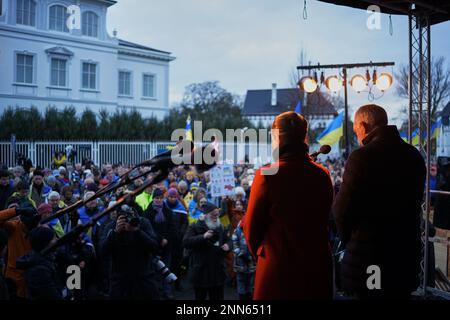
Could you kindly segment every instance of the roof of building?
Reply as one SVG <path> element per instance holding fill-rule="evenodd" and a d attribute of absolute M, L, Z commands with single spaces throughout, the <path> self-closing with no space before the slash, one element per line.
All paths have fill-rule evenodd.
<path fill-rule="evenodd" d="M 337 113 L 336 109 L 334 106 L 322 93 L 318 92 L 312 94 L 308 94 L 307 99 L 303 99 L 305 93 L 295 88 L 289 88 L 285 89 L 277 89 L 277 105 L 272 107 L 271 103 L 272 89 L 258 90 L 248 90 L 246 96 L 242 113 L 245 116 L 261 116 L 276 115 L 288 111 L 294 111 L 299 100 L 303 100 L 302 114 L 307 116 L 330 115 L 336 115 Z"/>
<path fill-rule="evenodd" d="M 447 104 L 442 110 L 440 114 L 440 116 L 445 117 L 450 117 L 450 100 Z"/>
<path fill-rule="evenodd" d="M 159 53 L 166 54 L 170 55 L 172 53 L 165 51 L 159 50 L 149 47 L 138 44 L 128 41 L 122 39 L 118 39 L 119 41 L 119 45 L 122 46 L 127 47 L 144 50 L 151 51 Z"/>

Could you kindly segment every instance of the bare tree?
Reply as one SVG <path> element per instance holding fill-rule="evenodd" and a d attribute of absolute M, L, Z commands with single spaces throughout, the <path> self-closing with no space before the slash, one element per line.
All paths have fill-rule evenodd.
<path fill-rule="evenodd" d="M 445 58 L 441 56 L 442 57 L 432 58 L 431 63 L 431 117 L 433 121 L 436 121 L 439 111 L 443 108 L 450 98 L 450 65 L 446 64 Z M 408 82 L 409 74 L 409 65 L 401 65 L 398 73 L 396 73 L 397 84 L 396 91 L 399 96 L 403 98 L 409 98 L 409 86 Z M 417 84 L 413 85 L 414 95 L 417 95 Z"/>

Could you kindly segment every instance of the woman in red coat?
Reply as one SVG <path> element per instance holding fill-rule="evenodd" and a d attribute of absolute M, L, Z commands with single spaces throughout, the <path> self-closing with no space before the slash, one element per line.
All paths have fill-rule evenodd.
<path fill-rule="evenodd" d="M 328 171 L 323 167 L 313 162 L 307 153 L 308 148 L 305 142 L 308 124 L 302 116 L 293 112 L 286 112 L 276 117 L 272 127 L 272 148 L 279 151 L 279 158 L 275 163 L 257 170 L 253 183 L 246 216 L 244 231 L 250 251 L 257 259 L 254 300 L 297 299 L 333 299 L 333 283 L 331 250 L 328 240 L 328 220 L 333 198 L 333 187 Z"/>

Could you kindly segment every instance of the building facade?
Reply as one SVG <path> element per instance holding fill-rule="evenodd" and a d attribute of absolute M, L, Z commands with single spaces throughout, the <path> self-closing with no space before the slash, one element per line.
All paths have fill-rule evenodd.
<path fill-rule="evenodd" d="M 301 105 L 301 113 L 308 120 L 310 129 L 325 128 L 337 114 L 335 106 L 319 92 L 312 94 L 307 94 L 295 88 L 278 89 L 276 84 L 272 84 L 272 89 L 252 90 L 248 90 L 245 99 L 244 106 L 242 112 L 243 116 L 251 122 L 255 126 L 261 125 L 266 128 L 270 127 L 276 116 L 287 111 L 294 111 L 299 101 Z"/>
<path fill-rule="evenodd" d="M 175 59 L 170 53 L 120 39 L 107 33 L 106 24 L 108 8 L 117 2 L 109 0 L 1 0 L 0 25 L 0 111 L 10 106 L 24 108 L 35 106 L 43 112 L 49 105 L 61 109 L 67 106 L 74 106 L 79 113 L 88 108 L 98 113 L 102 108 L 112 113 L 119 109 L 136 109 L 145 117 L 155 116 L 161 120 L 169 111 L 169 63 Z"/>

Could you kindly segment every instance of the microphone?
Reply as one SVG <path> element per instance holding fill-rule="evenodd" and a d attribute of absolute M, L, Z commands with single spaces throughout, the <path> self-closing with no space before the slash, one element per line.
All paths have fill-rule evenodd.
<path fill-rule="evenodd" d="M 330 145 L 322 145 L 319 150 L 311 154 L 310 155 L 311 158 L 315 159 L 320 154 L 328 154 L 331 150 L 331 149 Z"/>
<path fill-rule="evenodd" d="M 139 165 L 145 165 L 153 167 L 149 172 L 168 171 L 180 165 L 194 165 L 196 169 L 199 173 L 209 170 L 215 166 L 217 162 L 217 155 L 214 146 L 210 144 L 211 145 L 203 146 L 200 148 L 194 148 L 190 153 L 183 155 L 182 152 L 184 150 L 177 145 L 173 150 L 165 152 L 149 160 L 144 161 Z"/>

